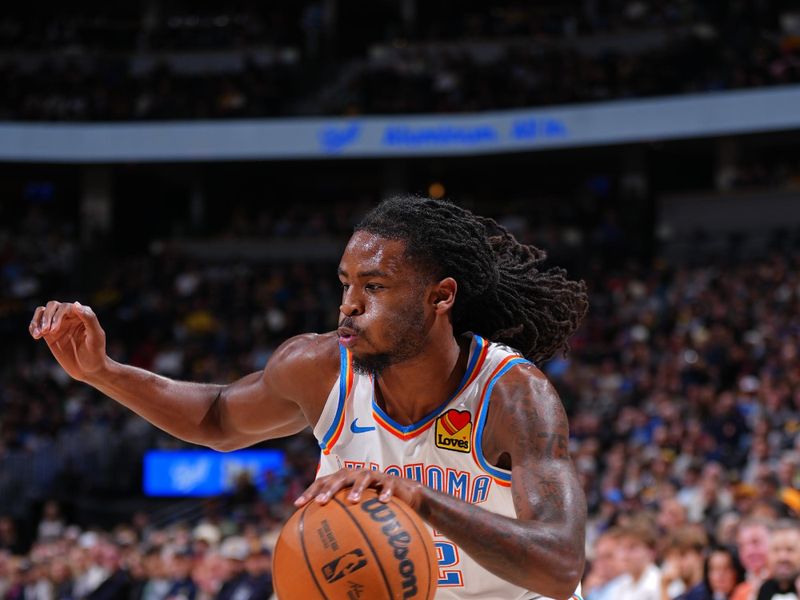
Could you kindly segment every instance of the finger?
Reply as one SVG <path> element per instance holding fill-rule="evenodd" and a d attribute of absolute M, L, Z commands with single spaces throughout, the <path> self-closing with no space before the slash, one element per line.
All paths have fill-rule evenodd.
<path fill-rule="evenodd" d="M 380 495 L 379 496 L 379 500 L 385 503 L 390 501 L 394 493 L 395 480 L 389 477 L 382 483 Z"/>
<path fill-rule="evenodd" d="M 105 345 L 105 333 L 101 326 L 97 317 L 91 307 L 75 302 L 75 313 L 85 327 L 87 334 L 87 340 L 90 346 L 95 346 L 98 344 Z"/>
<path fill-rule="evenodd" d="M 337 474 L 324 476 L 312 482 L 300 496 L 294 501 L 295 505 L 300 506 L 310 501 L 323 492 L 327 481 L 333 477 L 338 476 L 338 472 Z"/>
<path fill-rule="evenodd" d="M 44 310 L 42 314 L 40 327 L 43 334 L 47 333 L 49 332 L 52 321 L 54 315 L 58 309 L 61 303 L 56 301 L 49 301 L 46 305 Z"/>
<path fill-rule="evenodd" d="M 302 506 L 310 501 L 317 494 L 319 489 L 321 489 L 320 482 L 322 480 L 317 480 L 307 487 L 301 495 L 296 498 L 294 502 L 295 506 Z"/>
<path fill-rule="evenodd" d="M 50 329 L 51 334 L 57 333 L 63 321 L 74 313 L 74 304 L 70 303 L 71 304 L 62 304 L 54 313 Z"/>
<path fill-rule="evenodd" d="M 364 490 L 370 485 L 372 478 L 369 471 L 362 470 L 355 476 L 351 491 L 348 495 L 349 500 L 355 503 L 360 500 Z"/>
<path fill-rule="evenodd" d="M 59 325 L 51 325 L 51 328 L 46 332 L 42 332 L 41 337 L 44 339 L 57 340 L 61 340 L 74 334 L 78 328 L 82 327 L 81 322 L 75 317 L 70 315 L 62 316 Z M 56 315 L 55 319 L 59 319 L 58 315 Z"/>
<path fill-rule="evenodd" d="M 72 305 L 74 309 L 74 313 L 86 327 L 89 334 L 100 335 L 104 332 L 103 331 L 95 314 L 91 307 L 82 304 L 76 301 Z"/>
<path fill-rule="evenodd" d="M 39 339 L 41 336 L 41 321 L 42 315 L 45 309 L 45 306 L 40 306 L 35 309 L 30 325 L 29 323 L 29 331 L 34 339 Z"/>
<path fill-rule="evenodd" d="M 339 491 L 344 488 L 352 485 L 355 478 L 356 472 L 351 469 L 345 468 L 326 479 L 322 488 L 315 498 L 315 501 L 324 505 Z"/>
<path fill-rule="evenodd" d="M 319 491 L 314 498 L 317 503 L 323 505 L 327 504 L 333 496 L 338 490 L 338 486 L 332 486 L 328 484 Z"/>

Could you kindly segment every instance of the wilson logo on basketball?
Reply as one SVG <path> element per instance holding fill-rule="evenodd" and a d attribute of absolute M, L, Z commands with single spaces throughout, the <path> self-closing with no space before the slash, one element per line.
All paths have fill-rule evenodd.
<path fill-rule="evenodd" d="M 386 536 L 388 544 L 393 550 L 393 556 L 397 560 L 399 572 L 402 578 L 403 598 L 413 598 L 418 594 L 414 563 L 408 557 L 409 549 L 412 539 L 410 535 L 400 524 L 392 508 L 376 498 L 371 498 L 361 503 L 361 508 L 368 513 L 374 521 L 382 523 L 381 532 Z"/>
<path fill-rule="evenodd" d="M 322 572 L 327 582 L 331 583 L 340 579 L 345 575 L 353 572 L 367 565 L 367 561 L 364 557 L 364 553 L 359 547 L 337 558 L 322 566 Z"/>
<path fill-rule="evenodd" d="M 470 443 L 472 431 L 471 414 L 467 411 L 459 411 L 455 409 L 451 409 L 446 412 L 436 420 L 435 435 L 435 445 L 440 448 L 450 450 L 466 453 L 470 453 Z"/>

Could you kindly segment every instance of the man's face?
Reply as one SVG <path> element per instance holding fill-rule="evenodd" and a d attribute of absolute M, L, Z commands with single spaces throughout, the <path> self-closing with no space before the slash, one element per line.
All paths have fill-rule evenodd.
<path fill-rule="evenodd" d="M 780 581 L 793 581 L 800 573 L 800 530 L 787 529 L 773 532 L 770 540 L 768 558 L 771 576 Z"/>
<path fill-rule="evenodd" d="M 759 525 L 753 525 L 742 528 L 737 535 L 737 546 L 742 563 L 748 573 L 757 574 L 761 572 L 766 565 L 769 545 L 769 532 L 765 526 Z"/>
<path fill-rule="evenodd" d="M 609 581 L 622 573 L 624 569 L 620 555 L 621 554 L 618 539 L 607 536 L 599 538 L 595 546 L 595 556 L 593 568 L 599 573 L 603 581 Z"/>
<path fill-rule="evenodd" d="M 698 579 L 702 579 L 703 565 L 704 559 L 702 554 L 695 550 L 691 549 L 681 553 L 679 557 L 678 562 L 680 573 L 680 577 L 685 581 L 696 583 Z"/>
<path fill-rule="evenodd" d="M 657 519 L 658 525 L 667 530 L 672 530 L 684 524 L 686 520 L 686 514 L 685 510 L 678 500 L 674 499 L 667 499 L 662 502 Z"/>
<path fill-rule="evenodd" d="M 419 273 L 413 268 L 405 255 L 405 242 L 383 238 L 366 232 L 356 232 L 351 238 L 343 254 L 338 271 L 343 288 L 338 330 L 340 342 L 351 350 L 355 369 L 361 372 L 378 374 L 385 367 L 413 358 L 423 350 L 432 319 L 432 311 L 426 312 L 425 304 L 426 288 Z"/>
<path fill-rule="evenodd" d="M 638 539 L 631 537 L 623 537 L 620 543 L 623 550 L 624 571 L 628 573 L 640 573 L 652 562 L 654 557 L 653 552 L 646 544 Z"/>

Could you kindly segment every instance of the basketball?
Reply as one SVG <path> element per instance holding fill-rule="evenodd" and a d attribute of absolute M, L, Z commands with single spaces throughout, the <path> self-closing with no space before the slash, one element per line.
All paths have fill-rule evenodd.
<path fill-rule="evenodd" d="M 273 580 L 278 600 L 374 600 L 407 599 L 431 600 L 437 592 L 437 559 L 432 539 L 424 523 L 409 506 L 396 498 L 386 503 L 380 501 L 374 488 L 365 490 L 359 503 L 355 504 L 346 499 L 350 488 L 339 491 L 325 506 L 312 501 L 292 515 L 283 528 L 275 546 L 273 561 Z"/>

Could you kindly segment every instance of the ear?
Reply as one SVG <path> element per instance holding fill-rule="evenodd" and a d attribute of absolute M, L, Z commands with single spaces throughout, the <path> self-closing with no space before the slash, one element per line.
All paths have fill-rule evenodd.
<path fill-rule="evenodd" d="M 457 290 L 457 284 L 454 278 L 448 277 L 442 280 L 433 286 L 429 296 L 430 301 L 433 305 L 435 313 L 444 314 L 452 310 L 455 301 Z"/>

